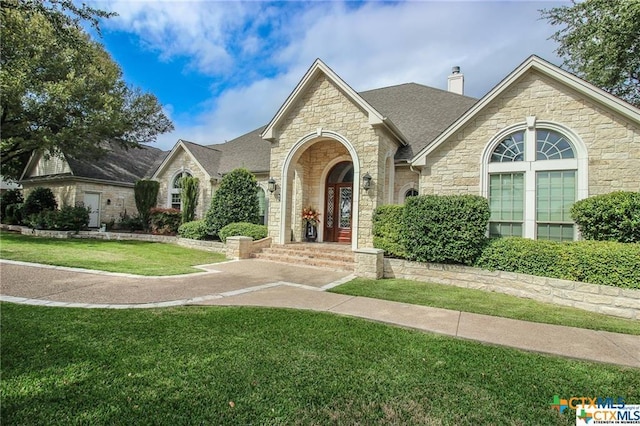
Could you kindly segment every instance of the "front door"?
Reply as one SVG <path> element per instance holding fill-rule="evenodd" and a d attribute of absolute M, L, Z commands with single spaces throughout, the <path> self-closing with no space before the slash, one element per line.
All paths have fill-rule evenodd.
<path fill-rule="evenodd" d="M 100 205 L 100 194 L 94 193 L 84 193 L 84 206 L 90 209 L 89 218 L 89 227 L 93 228 L 97 228 L 99 225 L 100 213 L 99 209 Z"/>
<path fill-rule="evenodd" d="M 353 166 L 351 162 L 343 162 L 336 165 L 329 174 L 326 184 L 324 231 L 324 241 L 332 242 L 351 243 L 352 231 L 353 181 Z"/>

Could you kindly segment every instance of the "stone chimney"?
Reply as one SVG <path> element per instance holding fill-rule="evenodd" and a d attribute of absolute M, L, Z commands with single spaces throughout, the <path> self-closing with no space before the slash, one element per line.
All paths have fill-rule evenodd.
<path fill-rule="evenodd" d="M 452 74 L 448 76 L 448 91 L 458 94 L 463 95 L 464 93 L 464 75 L 460 71 L 460 67 L 455 65 L 452 69 Z"/>

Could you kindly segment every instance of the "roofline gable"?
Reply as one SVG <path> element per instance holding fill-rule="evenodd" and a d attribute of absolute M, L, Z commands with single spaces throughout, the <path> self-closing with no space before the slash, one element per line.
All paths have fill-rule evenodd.
<path fill-rule="evenodd" d="M 627 118 L 640 124 L 640 110 L 632 105 L 580 78 L 535 55 L 531 55 L 466 112 L 446 129 L 429 145 L 415 155 L 410 164 L 415 166 L 424 164 L 426 157 L 437 148 L 452 135 L 463 127 L 479 113 L 482 109 L 499 96 L 521 77 L 531 70 L 536 70 L 544 75 L 562 83 L 583 95 Z"/>
<path fill-rule="evenodd" d="M 34 150 L 31 154 L 29 159 L 19 179 L 19 182 L 23 180 L 28 172 L 45 156 L 45 151 L 39 150 Z M 60 152 L 60 153 L 54 155 L 61 157 L 65 161 L 70 169 L 72 174 L 74 174 L 73 170 L 66 157 L 64 153 Z"/>
<path fill-rule="evenodd" d="M 260 136 L 264 139 L 269 141 L 273 141 L 275 137 L 274 130 L 277 125 L 280 124 L 289 111 L 303 95 L 318 76 L 323 74 L 335 85 L 353 102 L 363 110 L 368 115 L 368 123 L 372 126 L 384 125 L 403 144 L 407 144 L 407 140 L 393 123 L 385 117 L 370 104 L 357 92 L 352 88 L 329 67 L 320 59 L 317 58 L 314 62 L 265 128 Z"/>
<path fill-rule="evenodd" d="M 211 176 L 189 149 L 182 139 L 179 139 L 170 152 L 165 158 L 162 163 L 158 167 L 151 177 L 151 179 L 157 179 L 158 175 L 162 173 L 173 160 L 177 154 L 178 148 L 182 148 L 191 158 L 198 166 L 203 173 L 211 180 Z"/>

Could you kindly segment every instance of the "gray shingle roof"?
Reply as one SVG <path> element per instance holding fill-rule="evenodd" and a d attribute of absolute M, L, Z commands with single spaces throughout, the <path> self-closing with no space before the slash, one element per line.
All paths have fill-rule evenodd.
<path fill-rule="evenodd" d="M 255 173 L 260 172 L 268 172 L 270 169 L 270 150 L 271 146 L 269 142 L 261 138 L 260 135 L 266 126 L 262 126 L 254 130 L 237 138 L 222 144 L 208 145 L 209 148 L 213 148 L 222 152 L 222 157 L 220 161 L 219 173 L 223 174 L 227 173 L 236 168 L 243 167 Z"/>
<path fill-rule="evenodd" d="M 222 155 L 221 151 L 215 148 L 215 145 L 209 146 L 205 146 L 183 140 L 182 141 L 189 150 L 204 169 L 211 175 L 215 175 L 215 172 L 218 171 Z"/>
<path fill-rule="evenodd" d="M 398 128 L 407 139 L 409 146 L 401 147 L 396 154 L 396 160 L 408 160 L 432 141 L 475 103 L 477 99 L 414 83 L 408 83 L 394 86 L 366 91 L 359 93 L 364 99 Z"/>
<path fill-rule="evenodd" d="M 154 164 L 163 159 L 168 154 L 157 148 L 146 146 L 142 148 L 125 150 L 115 143 L 110 143 L 108 152 L 98 160 L 83 158 L 76 158 L 67 155 L 66 158 L 74 176 L 118 182 L 127 183 L 134 183 L 138 180 L 145 177 Z"/>

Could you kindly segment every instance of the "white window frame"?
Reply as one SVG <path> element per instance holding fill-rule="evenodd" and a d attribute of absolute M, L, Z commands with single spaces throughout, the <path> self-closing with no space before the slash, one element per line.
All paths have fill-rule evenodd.
<path fill-rule="evenodd" d="M 588 197 L 588 159 L 586 146 L 579 136 L 570 129 L 562 125 L 551 121 L 537 120 L 535 116 L 530 116 L 523 122 L 507 127 L 495 135 L 485 147 L 481 157 L 481 195 L 488 198 L 489 190 L 489 175 L 495 173 L 524 173 L 525 204 L 524 208 L 523 237 L 532 239 L 536 239 L 537 232 L 536 209 L 536 175 L 538 171 L 565 171 L 576 170 L 576 201 L 583 199 Z M 575 159 L 536 160 L 536 130 L 551 130 L 562 134 L 573 146 Z M 525 161 L 490 163 L 492 153 L 499 144 L 511 134 L 520 131 L 525 131 Z M 579 237 L 577 227 L 574 227 L 574 241 Z"/>
<path fill-rule="evenodd" d="M 183 168 L 172 175 L 172 176 L 168 183 L 168 198 L 167 202 L 169 208 L 173 208 L 173 195 L 181 193 L 181 189 L 174 188 L 174 183 L 177 177 L 182 178 L 188 176 L 193 176 L 190 170 Z M 182 210 L 183 205 L 183 201 L 181 197 L 180 202 L 180 206 L 179 210 Z"/>

